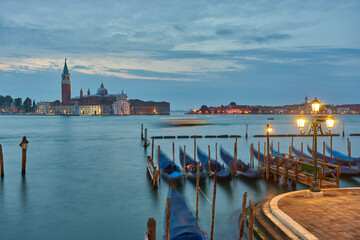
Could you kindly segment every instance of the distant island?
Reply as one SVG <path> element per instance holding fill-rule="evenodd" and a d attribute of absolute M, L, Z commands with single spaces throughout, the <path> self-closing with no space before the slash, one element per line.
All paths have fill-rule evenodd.
<path fill-rule="evenodd" d="M 123 92 L 110 95 L 102 82 L 95 94 L 91 94 L 90 89 L 87 90 L 87 94 L 84 94 L 83 89 L 80 89 L 80 95 L 71 99 L 71 86 L 70 75 L 67 64 L 66 59 L 65 60 L 62 76 L 61 85 L 61 91 L 62 99 L 51 102 L 46 102 L 42 101 L 37 103 L 29 98 L 27 98 L 23 103 L 21 98 L 14 99 L 10 96 L 0 96 L 0 114 L 27 114 L 50 115 L 132 115 L 170 115 L 170 103 L 166 102 L 143 101 L 138 99 L 132 99 L 128 100 L 127 94 Z"/>
<path fill-rule="evenodd" d="M 311 114 L 312 111 L 311 104 L 312 103 L 306 96 L 304 102 L 298 104 L 279 106 L 264 106 L 256 105 L 258 106 L 242 105 L 238 105 L 234 102 L 232 102 L 228 105 L 222 105 L 218 107 L 210 107 L 203 105 L 198 109 L 193 109 L 186 114 Z M 360 114 L 360 104 L 345 104 L 341 105 L 321 105 L 319 113 L 322 114 Z"/>

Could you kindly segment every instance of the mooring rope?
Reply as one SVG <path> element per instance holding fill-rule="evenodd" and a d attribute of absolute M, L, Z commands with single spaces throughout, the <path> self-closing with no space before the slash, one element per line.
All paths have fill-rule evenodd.
<path fill-rule="evenodd" d="M 199 186 L 200 193 L 201 192 L 203 194 L 206 199 L 210 204 L 211 206 L 212 204 L 212 203 L 207 197 L 205 194 L 205 192 L 204 194 L 200 187 Z"/>

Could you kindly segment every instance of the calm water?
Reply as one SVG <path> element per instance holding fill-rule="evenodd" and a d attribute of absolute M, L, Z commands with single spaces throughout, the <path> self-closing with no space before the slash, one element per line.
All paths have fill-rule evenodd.
<path fill-rule="evenodd" d="M 143 239 L 148 217 L 154 217 L 157 221 L 157 232 L 158 240 L 163 234 L 164 210 L 168 187 L 167 182 L 162 179 L 158 190 L 153 190 L 145 167 L 146 155 L 151 155 L 151 147 L 146 153 L 140 145 L 140 123 L 148 128 L 149 136 L 158 135 L 189 135 L 236 134 L 245 135 L 245 124 L 249 124 L 249 139 L 242 138 L 238 140 L 238 156 L 248 163 L 250 143 L 261 140 L 262 150 L 265 139 L 251 138 L 255 134 L 263 134 L 267 122 L 273 126 L 273 133 L 298 133 L 295 123 L 296 116 L 270 116 L 276 119 L 268 122 L 265 115 L 242 116 L 203 116 L 202 118 L 212 121 L 213 125 L 198 127 L 169 128 L 161 124 L 161 116 L 102 117 L 20 116 L 0 116 L 0 143 L 3 147 L 5 167 L 5 178 L 0 183 L 0 239 Z M 268 183 L 262 180 L 252 182 L 236 179 L 226 183 L 219 183 L 217 190 L 215 228 L 215 239 L 236 239 L 238 233 L 237 222 L 243 194 L 247 190 L 249 198 L 259 201 L 271 195 L 294 190 L 290 186 L 284 189 L 280 184 Z M 333 132 L 340 133 L 344 121 L 347 133 L 360 133 L 360 116 L 337 116 L 337 124 Z M 176 161 L 178 162 L 178 146 L 187 145 L 187 152 L 193 152 L 193 140 L 188 139 L 155 141 L 168 155 L 172 156 L 172 140 L 176 143 Z M 202 227 L 209 235 L 211 220 L 211 207 L 205 198 L 200 196 L 199 216 Z M 198 139 L 198 146 L 205 151 L 210 143 L 213 157 L 216 142 L 232 153 L 234 139 Z M 21 177 L 21 151 L 19 144 L 23 135 L 28 137 L 29 143 L 26 179 Z M 191 207 L 195 210 L 195 184 L 187 179 L 179 189 L 186 197 Z M 346 152 L 346 138 L 334 137 L 334 149 Z M 352 137 L 352 156 L 360 156 L 360 137 Z M 274 138 L 274 146 L 280 141 L 281 151 L 287 152 L 291 140 L 287 138 Z M 360 178 L 349 178 L 341 180 L 341 187 L 360 185 Z M 212 198 L 212 180 L 208 180 L 200 186 L 210 199 Z M 300 147 L 300 141 L 311 143 L 311 138 L 294 138 L 294 145 Z M 296 189 L 307 189 L 304 185 L 298 184 Z M 326 138 L 320 138 L 321 147 L 323 140 L 330 141 Z"/>

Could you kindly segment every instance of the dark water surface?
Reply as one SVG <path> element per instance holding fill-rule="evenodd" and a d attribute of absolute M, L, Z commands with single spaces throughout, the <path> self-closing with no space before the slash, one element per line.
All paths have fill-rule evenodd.
<path fill-rule="evenodd" d="M 0 183 L 0 239 L 143 239 L 148 217 L 154 217 L 157 221 L 157 238 L 163 235 L 164 211 L 168 187 L 167 183 L 163 178 L 157 191 L 153 189 L 146 171 L 146 155 L 151 155 L 151 147 L 146 153 L 140 144 L 140 123 L 148 128 L 149 136 L 158 135 L 202 135 L 239 134 L 245 137 L 245 124 L 249 125 L 249 138 L 238 139 L 238 157 L 249 163 L 250 144 L 259 140 L 263 151 L 263 143 L 266 139 L 253 138 L 253 134 L 264 134 L 266 123 L 273 125 L 274 133 L 298 133 L 295 121 L 296 116 L 284 116 L 272 115 L 276 120 L 267 121 L 267 115 L 239 115 L 237 116 L 201 116 L 215 124 L 209 126 L 172 128 L 161 124 L 163 116 L 100 117 L 24 116 L 0 116 L 0 143 L 3 147 L 5 167 L 5 177 Z M 271 195 L 294 190 L 291 186 L 284 188 L 280 184 L 266 183 L 263 179 L 254 182 L 235 179 L 227 183 L 219 183 L 217 189 L 215 228 L 215 239 L 236 239 L 238 232 L 238 215 L 240 211 L 243 193 L 247 190 L 249 198 L 260 201 Z M 346 133 L 360 133 L 360 116 L 336 116 L 337 120 L 334 132 L 340 134 L 345 121 Z M 172 157 L 172 141 L 175 141 L 176 160 L 178 164 L 178 147 L 187 145 L 187 152 L 193 153 L 193 139 L 169 139 L 156 141 L 168 155 Z M 202 226 L 209 236 L 211 220 L 211 206 L 204 197 L 200 195 L 199 216 Z M 232 154 L 234 139 L 198 139 L 198 146 L 205 151 L 210 143 L 213 157 L 216 142 Z M 29 143 L 26 179 L 21 177 L 21 150 L 19 144 L 23 135 L 28 137 Z M 191 207 L 195 210 L 195 183 L 187 180 L 178 189 L 185 195 Z M 346 138 L 334 137 L 334 149 L 346 152 Z M 281 152 L 288 152 L 290 138 L 274 138 L 274 148 L 280 140 Z M 352 156 L 360 156 L 360 137 L 352 137 Z M 360 178 L 341 179 L 341 187 L 360 185 Z M 207 196 L 212 199 L 212 179 L 208 180 L 200 186 Z M 294 145 L 300 148 L 300 141 L 311 144 L 311 138 L 294 138 Z M 319 138 L 319 148 L 322 152 L 322 141 L 330 142 L 328 138 Z M 296 189 L 307 189 L 308 187 L 298 184 Z"/>

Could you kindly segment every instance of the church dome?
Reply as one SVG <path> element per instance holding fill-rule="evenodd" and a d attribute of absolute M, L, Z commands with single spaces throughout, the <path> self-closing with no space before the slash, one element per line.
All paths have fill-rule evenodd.
<path fill-rule="evenodd" d="M 104 89 L 104 84 L 102 83 L 100 87 L 100 88 L 97 89 L 97 95 L 99 95 L 103 96 L 108 95 L 108 91 L 105 87 Z"/>

